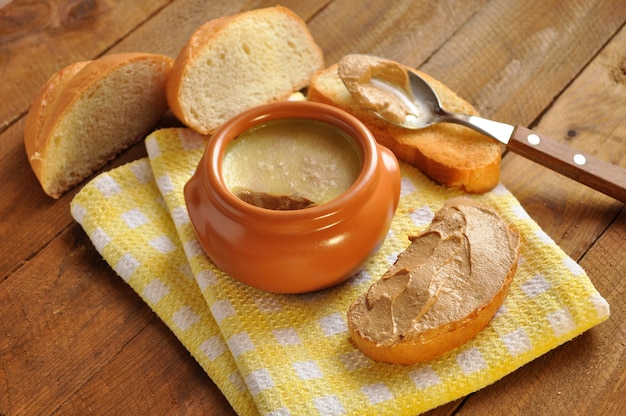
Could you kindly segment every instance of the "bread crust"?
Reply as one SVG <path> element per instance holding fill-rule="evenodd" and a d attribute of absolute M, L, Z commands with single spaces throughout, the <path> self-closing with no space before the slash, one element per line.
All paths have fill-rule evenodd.
<path fill-rule="evenodd" d="M 28 113 L 25 119 L 24 130 L 24 142 L 26 151 L 31 167 L 37 178 L 41 177 L 42 160 L 40 156 L 43 152 L 46 144 L 47 133 L 51 130 L 55 122 L 53 118 L 48 116 L 53 108 L 60 104 L 57 103 L 63 95 L 63 91 L 67 85 L 79 71 L 92 61 L 81 61 L 69 65 L 53 74 L 42 87 L 35 97 Z"/>
<path fill-rule="evenodd" d="M 166 94 L 170 110 L 184 124 L 189 125 L 190 121 L 182 108 L 180 95 L 180 91 L 183 85 L 182 81 L 187 77 L 189 67 L 188 63 L 196 59 L 205 44 L 209 44 L 219 31 L 235 18 L 235 16 L 224 16 L 211 20 L 199 27 L 191 36 L 179 52 L 176 58 L 166 85 Z"/>
<path fill-rule="evenodd" d="M 174 115 L 187 126 L 203 134 L 212 134 L 220 124 L 208 127 L 203 126 L 193 121 L 188 113 L 184 110 L 182 91 L 185 82 L 190 75 L 190 64 L 194 63 L 205 50 L 212 47 L 216 43 L 216 39 L 223 31 L 240 20 L 255 16 L 260 16 L 272 14 L 290 19 L 301 27 L 301 34 L 306 38 L 307 48 L 313 51 L 316 58 L 310 62 L 311 69 L 310 74 L 323 67 L 324 60 L 322 51 L 310 33 L 306 24 L 299 16 L 289 9 L 278 5 L 272 7 L 264 8 L 217 18 L 209 21 L 198 28 L 190 37 L 177 56 L 168 81 L 166 91 L 169 106 Z M 309 83 L 310 76 L 295 84 L 290 91 L 276 91 L 276 96 L 271 100 L 265 102 L 279 101 L 287 99 L 292 93 L 306 87 Z M 247 109 L 243 102 L 241 111 Z M 238 97 L 244 102 L 246 97 Z"/>
<path fill-rule="evenodd" d="M 338 65 L 334 64 L 318 72 L 312 77 L 307 96 L 310 101 L 316 101 L 336 106 L 351 113 L 364 122 L 375 136 L 378 142 L 387 147 L 400 159 L 413 165 L 438 184 L 458 188 L 470 193 L 483 193 L 492 189 L 499 183 L 501 156 L 502 150 L 500 145 L 490 138 L 463 126 L 444 123 L 439 123 L 420 130 L 409 130 L 391 124 L 381 119 L 368 110 L 358 105 L 352 98 L 337 73 Z M 461 112 L 472 115 L 477 115 L 477 111 L 466 101 L 461 98 L 442 83 L 424 73 L 416 70 L 435 90 L 440 97 L 443 107 L 450 111 Z"/>
<path fill-rule="evenodd" d="M 24 143 L 29 162 L 33 171 L 47 194 L 54 198 L 58 198 L 76 183 L 69 183 L 62 189 L 54 189 L 48 184 L 49 180 L 45 165 L 47 161 L 46 155 L 49 148 L 53 145 L 51 137 L 60 124 L 73 110 L 73 104 L 91 90 L 95 84 L 120 67 L 141 60 L 159 61 L 169 68 L 173 65 L 173 59 L 169 56 L 147 53 L 121 53 L 109 55 L 90 61 L 83 61 L 71 64 L 51 76 L 36 95 L 25 119 L 24 134 Z M 162 116 L 167 109 L 167 104 L 164 98 L 162 103 L 155 103 Z M 90 172 L 94 171 L 103 165 L 109 159 L 101 161 L 98 166 L 92 166 Z M 63 139 L 72 140 L 71 136 Z M 118 151 L 123 149 L 114 149 Z"/>

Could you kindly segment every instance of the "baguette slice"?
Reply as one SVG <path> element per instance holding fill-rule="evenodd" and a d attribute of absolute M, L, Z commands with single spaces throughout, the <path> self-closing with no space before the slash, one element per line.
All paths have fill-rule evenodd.
<path fill-rule="evenodd" d="M 137 142 L 154 126 L 167 110 L 165 87 L 167 78 L 173 64 L 173 59 L 162 55 L 142 53 L 125 53 L 105 56 L 95 60 L 74 63 L 62 69 L 50 77 L 35 98 L 25 119 L 24 140 L 27 155 L 32 168 L 44 191 L 53 198 L 57 198 L 87 177 L 124 149 Z"/>
<path fill-rule="evenodd" d="M 482 193 L 490 190 L 498 184 L 500 175 L 501 146 L 493 140 L 466 127 L 447 123 L 440 123 L 421 130 L 410 130 L 398 127 L 380 118 L 367 109 L 361 106 L 354 100 L 338 74 L 338 65 L 334 64 L 326 69 L 319 71 L 313 76 L 308 91 L 307 99 L 336 106 L 354 115 L 366 124 L 379 143 L 390 149 L 398 158 L 415 166 L 431 179 L 440 184 L 461 189 L 471 193 Z M 477 115 L 476 110 L 442 83 L 421 72 L 416 71 L 433 87 L 439 96 L 443 107 L 449 111 Z"/>
<path fill-rule="evenodd" d="M 502 304 L 517 268 L 520 242 L 519 235 L 508 227 L 492 207 L 478 204 L 467 198 L 451 198 L 436 215 L 428 229 L 412 239 L 410 246 L 398 258 L 396 262 L 385 275 L 371 286 L 367 292 L 358 297 L 348 310 L 348 325 L 352 340 L 363 353 L 378 361 L 399 364 L 411 364 L 432 359 L 460 346 L 475 337 L 488 323 Z"/>
<path fill-rule="evenodd" d="M 275 6 L 223 17 L 207 22 L 194 32 L 177 57 L 167 88 L 168 101 L 173 113 L 187 126 L 203 134 L 210 134 L 228 119 L 243 111 L 255 106 L 288 98 L 293 93 L 308 85 L 312 74 L 323 67 L 323 53 L 312 37 L 305 22 L 287 8 Z"/>

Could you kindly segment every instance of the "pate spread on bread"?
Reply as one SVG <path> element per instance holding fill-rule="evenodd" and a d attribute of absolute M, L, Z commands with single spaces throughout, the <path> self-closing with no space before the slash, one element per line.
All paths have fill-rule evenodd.
<path fill-rule="evenodd" d="M 338 73 L 338 63 L 316 73 L 311 80 L 307 99 L 336 106 L 356 116 L 371 130 L 378 142 L 391 150 L 397 158 L 411 164 L 419 169 L 433 181 L 446 186 L 459 188 L 469 193 L 482 193 L 490 190 L 498 184 L 500 176 L 501 148 L 497 142 L 467 127 L 446 123 L 439 123 L 420 130 L 410 130 L 396 126 L 378 117 L 369 109 L 357 102 L 346 87 Z M 473 115 L 478 115 L 476 110 L 468 103 L 439 81 L 419 71 L 415 71 L 426 80 L 437 93 L 442 103 L 442 107 L 449 111 Z M 377 65 L 386 60 L 372 56 L 373 65 Z"/>
<path fill-rule="evenodd" d="M 323 67 L 323 53 L 312 37 L 305 22 L 289 9 L 279 6 L 275 6 L 218 18 L 207 22 L 193 33 L 178 55 L 167 86 L 167 98 L 173 113 L 187 126 L 203 134 L 210 134 L 226 121 L 237 114 L 255 106 L 287 99 L 294 92 L 307 86 L 313 73 Z"/>
<path fill-rule="evenodd" d="M 503 302 L 516 270 L 519 257 L 519 235 L 509 227 L 492 207 L 476 203 L 465 196 L 449 199 L 436 214 L 429 228 L 419 235 L 411 238 L 411 243 L 385 275 L 354 301 L 347 312 L 350 336 L 361 351 L 375 360 L 389 363 L 408 364 L 430 360 L 467 342 L 485 327 Z"/>
<path fill-rule="evenodd" d="M 27 155 L 32 168 L 44 191 L 53 198 L 57 198 L 101 167 L 121 151 L 142 139 L 164 114 L 167 110 L 165 91 L 166 81 L 174 60 L 162 55 L 143 53 L 123 53 L 109 55 L 90 61 L 77 62 L 62 69 L 50 77 L 35 98 L 25 120 L 24 141 Z"/>

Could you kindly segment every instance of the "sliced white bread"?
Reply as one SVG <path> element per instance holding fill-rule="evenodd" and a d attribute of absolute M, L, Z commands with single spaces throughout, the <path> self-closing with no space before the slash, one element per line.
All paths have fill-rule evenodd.
<path fill-rule="evenodd" d="M 466 127 L 452 124 L 440 123 L 421 130 L 410 130 L 398 127 L 380 118 L 354 100 L 338 74 L 338 65 L 335 64 L 318 72 L 313 76 L 308 91 L 307 99 L 336 106 L 354 115 L 366 124 L 375 136 L 379 143 L 389 148 L 398 158 L 415 166 L 435 182 L 447 186 L 460 188 L 469 193 L 483 193 L 498 185 L 500 174 L 501 150 L 500 145 L 491 139 Z M 449 111 L 476 115 L 477 111 L 468 103 L 443 84 L 424 73 L 416 71 L 433 87 L 441 99 L 443 107 Z"/>
<path fill-rule="evenodd" d="M 35 98 L 25 120 L 24 141 L 29 162 L 44 191 L 53 198 L 57 198 L 97 170 L 123 150 L 142 139 L 167 111 L 166 81 L 173 64 L 173 59 L 162 55 L 142 53 L 124 53 L 108 55 L 92 61 L 78 62 L 60 70 L 47 81 Z"/>
<path fill-rule="evenodd" d="M 254 106 L 286 99 L 294 92 L 308 85 L 314 72 L 324 67 L 323 54 L 311 35 L 304 21 L 287 8 L 275 6 L 223 17 L 207 22 L 195 31 L 177 56 L 167 87 L 168 101 L 173 113 L 187 126 L 203 134 L 212 133 L 224 122 L 237 114 Z"/>

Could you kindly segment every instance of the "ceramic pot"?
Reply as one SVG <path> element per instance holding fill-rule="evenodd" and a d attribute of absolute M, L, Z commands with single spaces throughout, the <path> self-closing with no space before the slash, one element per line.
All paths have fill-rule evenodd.
<path fill-rule="evenodd" d="M 291 294 L 308 292 L 330 287 L 346 280 L 359 271 L 366 259 L 380 247 L 386 236 L 399 201 L 400 191 L 400 174 L 397 159 L 388 149 L 377 144 L 371 132 L 356 118 L 344 111 L 328 105 L 303 101 L 288 101 L 260 106 L 244 112 L 225 123 L 211 138 L 195 172 L 184 188 L 184 194 L 191 221 L 201 245 L 210 259 L 223 271 L 233 278 L 253 287 L 271 292 Z M 257 207 L 239 199 L 226 186 L 222 173 L 223 157 L 229 143 L 251 127 L 267 122 L 282 119 L 312 119 L 321 121 L 343 129 L 354 141 L 361 153 L 362 169 L 352 186 L 335 199 L 317 206 L 298 210 L 280 211 Z"/>

